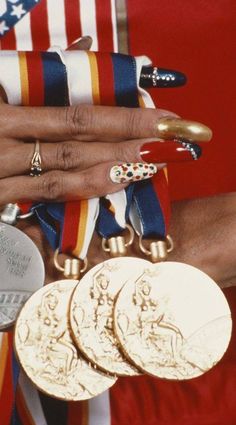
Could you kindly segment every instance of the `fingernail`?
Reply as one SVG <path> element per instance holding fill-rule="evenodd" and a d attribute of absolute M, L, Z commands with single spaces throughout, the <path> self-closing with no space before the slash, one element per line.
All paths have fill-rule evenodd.
<path fill-rule="evenodd" d="M 73 41 L 73 43 L 72 43 L 68 46 L 67 50 L 70 50 L 74 46 L 79 43 L 83 48 L 83 43 L 85 48 L 86 47 L 87 49 L 87 46 L 91 47 L 92 41 L 93 41 L 91 36 L 83 36 L 81 37 L 80 37 Z"/>
<path fill-rule="evenodd" d="M 148 162 L 162 163 L 175 162 L 187 161 L 192 160 L 197 160 L 201 155 L 201 148 L 199 145 L 191 143 L 178 141 L 168 141 L 162 142 L 150 142 L 146 143 L 141 147 L 140 154 L 142 160 Z"/>
<path fill-rule="evenodd" d="M 185 75 L 181 72 L 174 70 L 167 69 L 156 67 L 146 67 L 146 66 L 142 68 L 142 72 L 140 78 L 140 85 L 145 88 L 156 87 L 161 88 L 165 88 L 178 87 L 186 84 L 187 79 Z"/>
<path fill-rule="evenodd" d="M 191 141 L 210 141 L 212 137 L 212 132 L 210 128 L 201 123 L 193 121 L 184 120 L 177 118 L 165 117 L 167 118 L 160 118 L 156 126 L 157 130 L 158 136 L 165 139 L 171 139 L 176 138 L 185 139 Z"/>
<path fill-rule="evenodd" d="M 157 172 L 157 168 L 154 164 L 138 163 L 122 163 L 124 164 L 119 164 L 112 167 L 110 171 L 110 176 L 111 180 L 115 183 L 120 183 L 133 182 L 150 178 Z"/>

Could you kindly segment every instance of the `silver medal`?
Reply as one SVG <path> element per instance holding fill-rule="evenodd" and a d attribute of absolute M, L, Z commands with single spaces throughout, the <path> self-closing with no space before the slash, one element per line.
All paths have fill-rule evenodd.
<path fill-rule="evenodd" d="M 43 261 L 38 249 L 31 239 L 18 229 L 7 224 L 0 223 L 0 330 L 4 330 L 13 324 L 20 309 L 25 302 L 30 296 L 34 292 L 43 286 L 45 273 Z"/>

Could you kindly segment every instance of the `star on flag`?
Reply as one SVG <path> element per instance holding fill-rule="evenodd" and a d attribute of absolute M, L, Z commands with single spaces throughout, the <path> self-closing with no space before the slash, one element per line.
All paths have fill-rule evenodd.
<path fill-rule="evenodd" d="M 26 12 L 27 11 L 23 9 L 23 6 L 21 2 L 19 5 L 13 5 L 12 8 L 11 16 L 16 16 L 18 20 L 19 19 L 20 19 L 22 15 L 24 15 Z"/>
<path fill-rule="evenodd" d="M 0 21 L 0 34 L 3 35 L 8 29 L 9 31 L 9 27 L 6 25 L 6 21 L 2 21 L 1 23 Z"/>

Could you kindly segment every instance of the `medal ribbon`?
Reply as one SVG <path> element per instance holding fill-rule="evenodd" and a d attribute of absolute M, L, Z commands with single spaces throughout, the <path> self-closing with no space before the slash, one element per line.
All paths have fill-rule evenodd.
<path fill-rule="evenodd" d="M 85 103 L 134 107 L 144 104 L 142 93 L 138 88 L 139 71 L 145 59 L 135 59 L 129 56 L 77 51 L 73 52 L 0 52 L 2 60 L 9 64 L 8 58 L 12 63 L 13 76 L 5 77 L 6 72 L 1 73 L 0 82 L 6 91 L 10 103 L 36 106 L 43 105 L 63 105 Z M 83 258 L 86 254 L 95 223 L 98 211 L 98 200 L 72 202 L 67 204 L 40 204 L 33 207 L 35 210 L 44 231 L 53 248 L 59 245 L 61 251 L 70 253 Z M 145 204 L 155 208 L 159 205 L 158 213 L 163 217 L 158 219 L 162 226 L 165 221 L 164 211 L 167 209 L 162 205 L 162 201 L 167 199 L 160 195 L 165 187 L 162 183 L 165 175 L 162 170 L 157 176 L 155 186 L 151 181 L 147 181 L 145 185 L 138 183 L 130 185 L 125 194 L 110 195 L 105 199 L 109 202 L 100 200 L 99 227 L 99 233 L 107 237 L 117 234 L 123 229 L 128 218 L 130 208 L 133 198 L 138 211 L 143 210 L 141 217 L 146 221 L 145 210 Z M 18 83 L 18 90 L 12 90 L 11 84 L 14 79 L 14 89 Z M 86 231 L 92 229 L 89 237 L 85 239 Z M 159 204 L 157 204 L 157 196 L 159 196 Z M 143 205 L 139 204 L 142 197 Z M 150 227 L 157 226 L 156 222 Z"/>

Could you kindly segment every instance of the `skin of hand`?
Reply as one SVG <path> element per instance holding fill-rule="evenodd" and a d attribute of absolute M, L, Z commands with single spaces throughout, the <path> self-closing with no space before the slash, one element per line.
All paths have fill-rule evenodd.
<path fill-rule="evenodd" d="M 23 201 L 60 201 L 100 196 L 120 190 L 125 184 L 116 184 L 111 181 L 109 175 L 110 168 L 119 162 L 142 162 L 139 152 L 141 146 L 148 140 L 154 140 L 158 135 L 156 127 L 159 119 L 163 117 L 178 117 L 169 111 L 148 109 L 136 109 L 83 105 L 70 107 L 48 108 L 17 107 L 8 105 L 4 91 L 1 88 L 0 119 L 1 160 L 0 181 L 0 206 L 10 202 Z M 194 201 L 174 203 L 170 233 L 174 239 L 176 248 L 168 259 L 175 261 L 183 261 L 201 268 L 217 280 L 219 284 L 226 285 L 235 282 L 233 262 L 225 251 L 221 252 L 222 241 L 219 237 L 223 223 L 229 246 L 233 244 L 232 235 L 227 233 L 226 219 L 235 217 L 236 203 L 236 195 L 221 197 Z M 37 222 L 32 219 L 19 223 L 18 227 L 31 237 L 41 251 L 46 267 L 46 282 L 64 278 L 53 266 L 53 253 L 46 241 Z M 33 178 L 28 175 L 36 139 L 40 140 L 40 151 L 43 161 L 42 165 L 44 172 L 40 178 Z M 107 254 L 102 251 L 100 239 L 95 233 L 89 251 L 90 267 L 108 258 Z M 79 40 L 68 49 L 90 49 L 91 38 Z M 128 254 L 141 256 L 136 242 Z M 214 220 L 210 219 L 217 214 L 218 202 L 223 208 Z M 217 262 L 220 253 L 221 262 Z M 207 207 L 210 214 L 205 214 Z"/>
<path fill-rule="evenodd" d="M 160 118 L 175 115 L 163 110 L 84 105 L 65 107 L 20 107 L 8 105 L 3 102 L 0 105 L 0 131 L 1 149 L 0 158 L 1 162 L 0 177 L 0 206 L 9 202 L 44 201 L 51 201 L 55 202 L 76 199 L 83 199 L 115 192 L 125 187 L 127 184 L 118 184 L 111 181 L 110 174 L 111 167 L 119 163 L 134 162 L 143 162 L 140 156 L 140 149 L 147 141 L 154 140 L 158 137 L 157 124 Z M 32 178 L 29 174 L 30 166 L 37 138 L 39 139 L 43 173 L 39 178 Z"/>
<path fill-rule="evenodd" d="M 220 287 L 232 286 L 236 285 L 235 249 L 236 243 L 236 193 L 230 193 L 212 197 L 186 201 L 172 202 L 172 216 L 169 232 L 174 241 L 174 251 L 168 255 L 168 261 L 177 261 L 186 263 L 194 266 L 202 270 L 215 280 Z M 19 226 L 36 244 L 39 248 L 43 257 L 46 268 L 46 282 L 63 279 L 63 275 L 56 270 L 53 264 L 53 252 L 47 243 L 38 225 L 32 220 L 25 222 L 21 222 Z M 101 238 L 95 234 L 88 252 L 89 268 L 111 257 L 101 250 Z M 143 257 L 139 250 L 137 237 L 134 242 L 127 255 L 139 257 Z M 63 262 L 62 255 L 59 260 Z"/>

